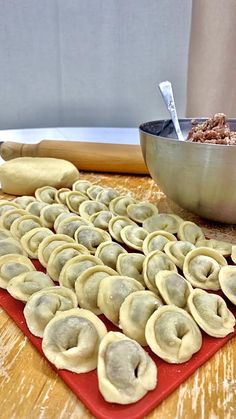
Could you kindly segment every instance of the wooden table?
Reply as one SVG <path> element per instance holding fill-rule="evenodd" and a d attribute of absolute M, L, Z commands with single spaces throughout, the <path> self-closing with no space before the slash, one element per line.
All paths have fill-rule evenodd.
<path fill-rule="evenodd" d="M 0 309 L 0 419 L 34 419 L 69 418 L 84 419 L 93 417 L 89 412 L 51 368 L 46 360 L 40 356 L 37 351 L 9 317 Z M 236 417 L 236 337 L 228 343 L 151 413 L 146 417 L 150 419 L 163 418 L 167 419 L 172 418 L 220 418 L 228 419 Z M 133 176 L 84 173 L 80 177 L 105 186 L 111 186 L 126 193 L 131 192 L 137 199 L 150 201 L 156 204 L 161 212 L 174 212 L 185 219 L 194 221 L 200 225 L 208 237 L 225 240 L 236 243 L 236 226 L 224 225 L 207 222 L 169 203 L 165 196 L 148 176 Z M 2 193 L 0 197 L 8 197 Z"/>

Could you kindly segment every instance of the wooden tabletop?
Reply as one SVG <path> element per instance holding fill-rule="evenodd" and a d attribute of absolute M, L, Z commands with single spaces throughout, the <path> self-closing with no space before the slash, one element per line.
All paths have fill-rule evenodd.
<path fill-rule="evenodd" d="M 64 419 L 71 418 L 82 419 L 93 418 L 90 413 L 52 369 L 48 363 L 37 351 L 9 317 L 0 309 L 0 419 L 45 419 L 58 418 Z M 207 418 L 232 419 L 236 417 L 236 338 L 233 338 L 205 364 L 200 368 L 184 383 L 152 412 L 147 417 L 148 419 Z M 87 179 L 103 186 L 110 186 L 126 193 L 131 192 L 136 199 L 147 200 L 156 204 L 161 212 L 173 212 L 185 219 L 193 221 L 202 227 L 206 235 L 210 238 L 215 238 L 229 241 L 236 244 L 236 227 L 231 225 L 225 225 L 208 222 L 197 217 L 171 204 L 151 179 L 147 176 L 108 175 L 103 174 L 83 173 L 80 179 Z M 0 193 L 0 199 L 7 196 Z"/>

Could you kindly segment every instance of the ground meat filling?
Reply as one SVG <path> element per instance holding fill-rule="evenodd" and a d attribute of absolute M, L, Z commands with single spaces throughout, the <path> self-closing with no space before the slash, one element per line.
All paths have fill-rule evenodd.
<path fill-rule="evenodd" d="M 192 142 L 204 143 L 217 144 L 232 145 L 236 145 L 236 132 L 230 130 L 229 124 L 227 123 L 226 116 L 222 113 L 217 113 L 211 118 L 201 124 L 196 124 L 196 122 L 192 121 L 193 127 L 189 133 L 187 139 Z"/>

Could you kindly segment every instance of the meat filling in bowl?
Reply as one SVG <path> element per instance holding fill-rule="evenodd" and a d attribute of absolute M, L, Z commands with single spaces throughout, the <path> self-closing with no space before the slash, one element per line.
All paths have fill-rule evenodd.
<path fill-rule="evenodd" d="M 199 124 L 198 125 L 196 121 L 192 121 L 193 127 L 189 133 L 187 139 L 192 142 L 229 145 L 236 145 L 236 132 L 230 130 L 229 124 L 228 124 L 226 119 L 226 115 L 222 113 L 217 113 L 211 118 L 207 120 L 203 123 Z"/>

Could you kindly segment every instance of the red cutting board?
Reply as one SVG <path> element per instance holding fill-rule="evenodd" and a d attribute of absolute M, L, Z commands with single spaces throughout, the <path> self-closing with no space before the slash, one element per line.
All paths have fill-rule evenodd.
<path fill-rule="evenodd" d="M 146 348 L 158 367 L 158 382 L 156 388 L 148 393 L 144 398 L 134 404 L 126 405 L 122 405 L 107 403 L 99 392 L 98 387 L 96 370 L 88 373 L 80 374 L 73 373 L 65 370 L 58 370 L 52 366 L 71 389 L 88 408 L 96 418 L 107 419 L 119 419 L 122 417 L 132 419 L 136 419 L 143 418 L 172 392 L 200 366 L 203 364 L 229 340 L 236 335 L 236 326 L 234 332 L 224 338 L 214 338 L 203 333 L 203 344 L 201 350 L 193 356 L 191 360 L 183 364 L 173 365 L 165 362 L 155 355 L 147 348 Z M 30 333 L 26 324 L 23 313 L 24 304 L 10 296 L 7 291 L 0 289 L 0 305 L 13 320 L 39 351 L 43 355 L 41 344 L 42 339 L 36 337 Z M 109 330 L 118 330 L 104 316 L 100 316 Z M 236 308 L 231 303 L 227 301 L 228 308 L 233 312 L 236 318 Z M 38 270 L 44 270 L 38 261 L 33 261 Z"/>

